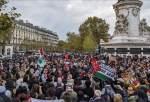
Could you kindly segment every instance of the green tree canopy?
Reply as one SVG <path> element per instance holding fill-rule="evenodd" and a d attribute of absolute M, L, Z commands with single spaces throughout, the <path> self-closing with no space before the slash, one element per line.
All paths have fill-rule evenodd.
<path fill-rule="evenodd" d="M 65 50 L 65 48 L 66 42 L 62 40 L 60 40 L 59 39 L 58 44 L 57 46 L 59 50 Z"/>
<path fill-rule="evenodd" d="M 80 35 L 78 34 L 73 33 L 75 32 L 71 32 L 67 33 L 67 38 L 68 36 L 67 43 L 67 47 L 70 49 L 76 50 L 76 51 L 82 47 Z"/>
<path fill-rule="evenodd" d="M 85 38 L 83 42 L 83 47 L 84 51 L 89 51 L 87 52 L 95 50 L 96 44 L 96 42 L 94 36 L 90 33 L 88 33 L 88 34 Z"/>
<path fill-rule="evenodd" d="M 108 40 L 108 36 L 109 24 L 106 23 L 106 21 L 100 18 L 96 17 L 89 17 L 84 23 L 80 25 L 79 30 L 81 37 L 82 41 L 84 41 L 84 40 L 88 34 L 88 33 L 90 29 L 92 35 L 93 35 L 95 39 L 97 44 L 99 44 L 100 40 L 101 39 L 102 39 L 107 42 Z"/>
<path fill-rule="evenodd" d="M 15 19 L 16 18 L 20 16 L 21 15 L 15 12 L 16 10 L 16 8 L 15 7 L 9 8 L 7 5 L 8 1 L 7 3 L 7 0 L 0 0 L 0 42 L 3 41 L 1 42 L 6 43 L 6 41 L 9 41 L 11 37 L 12 32 L 14 25 L 14 23 L 13 23 Z"/>

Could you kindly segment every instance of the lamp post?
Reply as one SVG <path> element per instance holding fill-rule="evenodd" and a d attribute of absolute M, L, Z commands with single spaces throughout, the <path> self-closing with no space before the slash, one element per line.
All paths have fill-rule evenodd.
<path fill-rule="evenodd" d="M 98 47 L 100 56 L 101 56 L 101 47 L 102 49 L 101 44 L 101 40 L 100 38 L 100 42 Z"/>
<path fill-rule="evenodd" d="M 103 45 L 102 47 L 103 40 L 101 39 L 98 47 L 100 56 L 104 54 L 106 50 L 105 49 Z M 102 40 L 102 41 L 101 42 L 101 40 Z"/>

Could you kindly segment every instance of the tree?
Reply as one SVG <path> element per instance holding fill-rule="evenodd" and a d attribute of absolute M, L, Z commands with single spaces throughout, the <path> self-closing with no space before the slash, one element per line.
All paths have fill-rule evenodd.
<path fill-rule="evenodd" d="M 2 43 L 6 43 L 6 42 L 10 41 L 11 35 L 14 27 L 14 23 L 13 23 L 16 17 L 17 19 L 20 15 L 21 14 L 14 12 L 17 10 L 15 9 L 17 8 L 13 7 L 9 9 L 9 7 L 7 5 L 8 2 L 5 0 L 0 0 L 0 40 Z"/>
<path fill-rule="evenodd" d="M 84 51 L 88 52 L 87 51 L 89 52 L 94 51 L 96 46 L 96 42 L 94 36 L 90 33 L 88 33 L 88 34 L 85 38 L 83 42 L 83 47 Z"/>
<path fill-rule="evenodd" d="M 62 40 L 61 40 L 59 41 L 58 42 L 58 46 L 57 46 L 59 51 L 60 49 L 61 51 L 66 49 L 64 48 L 66 44 L 66 42 Z"/>
<path fill-rule="evenodd" d="M 79 30 L 82 41 L 84 41 L 84 40 L 88 34 L 89 30 L 90 30 L 92 35 L 93 35 L 95 39 L 97 44 L 101 43 L 100 42 L 100 39 L 103 39 L 106 43 L 108 40 L 108 34 L 109 26 L 106 22 L 106 21 L 100 18 L 96 17 L 89 17 L 84 23 L 80 25 Z"/>
<path fill-rule="evenodd" d="M 29 38 L 27 37 L 25 38 L 24 39 L 21 43 L 20 46 L 21 50 L 25 50 L 25 51 L 30 48 L 28 48 L 29 44 Z"/>
<path fill-rule="evenodd" d="M 67 34 L 68 40 L 67 38 L 67 43 L 66 47 L 67 47 L 72 50 L 77 51 L 78 51 L 78 48 L 79 50 L 82 46 L 81 42 L 81 38 L 79 34 L 75 34 L 74 32 L 68 32 Z"/>

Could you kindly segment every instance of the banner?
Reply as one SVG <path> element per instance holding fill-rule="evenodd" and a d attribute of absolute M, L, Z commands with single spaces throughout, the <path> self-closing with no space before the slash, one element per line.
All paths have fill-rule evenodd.
<path fill-rule="evenodd" d="M 64 100 L 43 100 L 32 98 L 31 97 L 31 102 L 64 102 Z"/>
<path fill-rule="evenodd" d="M 114 80 L 115 72 L 115 70 L 114 70 L 110 67 L 104 64 L 102 64 L 100 65 L 101 69 L 101 70 L 96 72 L 94 75 L 96 77 L 101 79 L 102 80 L 106 80 L 108 78 L 112 79 L 113 80 Z"/>

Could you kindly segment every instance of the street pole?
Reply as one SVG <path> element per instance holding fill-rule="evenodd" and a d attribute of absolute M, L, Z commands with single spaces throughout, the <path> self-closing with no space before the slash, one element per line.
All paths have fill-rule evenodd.
<path fill-rule="evenodd" d="M 99 53 L 101 57 L 101 40 L 100 38 L 99 49 Z"/>

